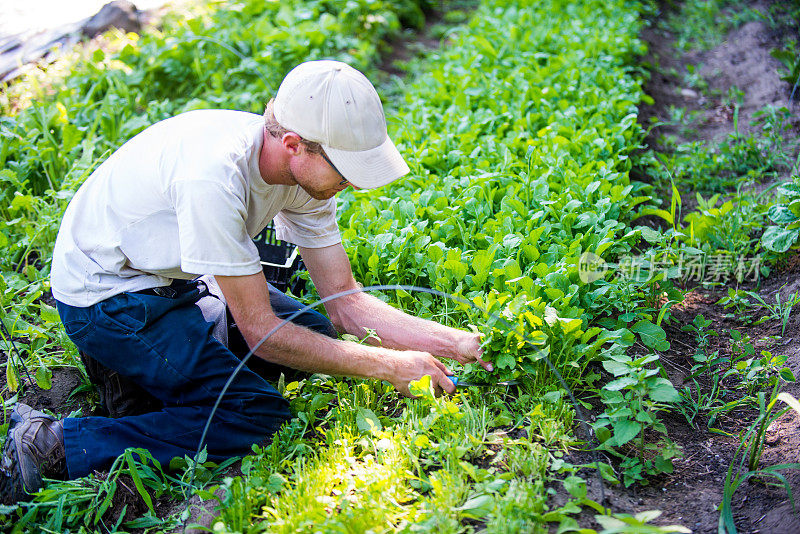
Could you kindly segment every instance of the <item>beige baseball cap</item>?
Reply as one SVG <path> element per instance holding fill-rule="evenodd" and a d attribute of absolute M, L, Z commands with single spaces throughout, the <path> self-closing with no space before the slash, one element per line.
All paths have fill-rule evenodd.
<path fill-rule="evenodd" d="M 360 188 L 372 189 L 385 185 L 409 173 L 409 168 L 388 135 L 381 101 L 375 89 L 368 79 L 359 71 L 342 62 L 329 60 L 303 62 L 289 72 L 280 85 L 273 106 L 276 121 L 283 127 L 298 134 L 307 140 L 319 143 L 338 171 L 351 183 Z"/>

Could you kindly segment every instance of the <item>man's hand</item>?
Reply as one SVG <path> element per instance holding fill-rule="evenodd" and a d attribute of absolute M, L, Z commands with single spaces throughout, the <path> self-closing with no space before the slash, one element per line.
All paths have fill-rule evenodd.
<path fill-rule="evenodd" d="M 493 371 L 493 365 L 489 362 L 485 361 L 481 359 L 482 353 L 481 342 L 481 334 L 460 331 L 455 341 L 455 355 L 451 358 L 462 364 L 477 362 L 487 371 Z"/>
<path fill-rule="evenodd" d="M 394 360 L 395 367 L 393 376 L 387 379 L 402 395 L 412 397 L 409 388 L 410 382 L 418 380 L 426 375 L 430 375 L 434 393 L 438 396 L 444 392 L 454 394 L 457 386 L 447 377 L 453 374 L 444 364 L 427 352 L 415 351 L 397 351 L 391 350 L 391 356 Z"/>

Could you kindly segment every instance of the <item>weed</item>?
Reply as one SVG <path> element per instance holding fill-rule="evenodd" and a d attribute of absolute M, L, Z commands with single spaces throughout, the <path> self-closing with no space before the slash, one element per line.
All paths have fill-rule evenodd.
<path fill-rule="evenodd" d="M 708 415 L 708 426 L 715 432 L 726 433 L 723 431 L 712 427 L 720 415 L 745 406 L 757 406 L 759 401 L 757 396 L 762 389 L 772 387 L 781 381 L 795 381 L 790 369 L 784 366 L 787 360 L 786 356 L 779 355 L 775 356 L 763 349 L 758 356 L 749 336 L 743 336 L 738 330 L 730 330 L 730 356 L 721 355 L 719 350 L 709 352 L 710 338 L 719 336 L 716 331 L 706 329 L 712 323 L 699 314 L 691 324 L 683 327 L 684 331 L 694 332 L 697 340 L 697 349 L 693 357 L 694 363 L 686 380 L 691 380 L 693 387 L 684 386 L 680 392 L 682 399 L 679 409 L 693 427 L 695 418 L 702 412 Z"/>
<path fill-rule="evenodd" d="M 748 291 L 746 294 L 756 301 L 756 305 L 768 312 L 768 315 L 762 317 L 762 321 L 767 319 L 771 319 L 780 321 L 781 327 L 781 337 L 785 334 L 786 327 L 793 307 L 800 302 L 800 291 L 796 291 L 783 300 L 781 298 L 780 289 L 785 288 L 785 284 L 774 294 L 774 302 L 769 302 L 763 298 L 757 293 Z"/>
<path fill-rule="evenodd" d="M 779 471 L 786 469 L 800 469 L 800 463 L 780 464 L 759 469 L 758 464 L 763 450 L 765 433 L 768 426 L 787 411 L 793 409 L 800 414 L 800 405 L 795 398 L 784 392 L 779 393 L 779 384 L 777 380 L 767 403 L 763 392 L 759 392 L 758 399 L 759 415 L 746 432 L 742 433 L 741 442 L 727 471 L 724 483 L 723 498 L 720 506 L 719 531 L 731 534 L 736 534 L 737 530 L 733 515 L 733 497 L 739 486 L 748 479 L 753 477 L 764 478 L 776 478 L 781 484 L 794 508 L 794 501 L 791 487 L 786 479 Z M 779 400 L 791 407 L 774 412 L 776 405 Z"/>
<path fill-rule="evenodd" d="M 738 321 L 746 325 L 753 322 L 753 317 L 750 312 L 753 309 L 752 302 L 747 296 L 747 291 L 742 289 L 727 288 L 727 295 L 721 298 L 715 304 L 722 305 L 724 310 L 732 310 L 724 316 L 725 318 Z"/>
<path fill-rule="evenodd" d="M 28 502 L 21 502 L 2 510 L 6 517 L 16 515 L 15 531 L 22 532 L 25 527 L 36 525 L 42 530 L 58 532 L 81 528 L 114 532 L 121 527 L 126 516 L 127 504 L 116 516 L 112 515 L 112 506 L 119 491 L 131 492 L 141 499 L 149 513 L 124 525 L 131 528 L 160 526 L 167 529 L 177 525 L 172 519 L 161 520 L 156 518 L 153 499 L 165 494 L 175 497 L 180 496 L 188 475 L 187 460 L 174 466 L 179 469 L 184 466 L 182 478 L 176 478 L 165 473 L 159 462 L 144 449 L 128 449 L 114 461 L 106 476 L 93 476 L 71 481 L 51 481 Z M 206 461 L 202 454 L 198 471 L 202 480 L 208 483 L 236 459 L 229 460 L 221 465 Z M 130 488 L 124 483 L 129 479 Z"/>
<path fill-rule="evenodd" d="M 660 187 L 665 189 L 672 182 L 680 187 L 690 185 L 700 193 L 725 191 L 744 183 L 763 182 L 779 170 L 788 168 L 791 163 L 791 154 L 795 148 L 784 141 L 789 127 L 790 112 L 785 108 L 765 107 L 754 115 L 752 125 L 755 129 L 751 134 L 740 133 L 738 112 L 742 96 L 740 91 L 733 87 L 726 98 L 734 119 L 734 132 L 713 147 L 697 140 L 678 144 L 665 139 L 663 153 L 659 155 L 664 162 L 663 166 L 659 164 L 652 152 L 643 154 L 638 161 L 648 175 L 653 176 Z"/>
<path fill-rule="evenodd" d="M 771 52 L 772 56 L 781 62 L 786 70 L 782 74 L 781 79 L 787 82 L 791 86 L 790 100 L 794 99 L 800 79 L 800 53 L 796 41 L 791 41 L 785 49 L 776 49 Z"/>
<path fill-rule="evenodd" d="M 707 50 L 718 44 L 729 31 L 749 21 L 758 19 L 759 15 L 757 11 L 748 7 L 747 3 L 742 0 L 688 0 L 677 5 L 673 2 L 668 3 L 673 9 L 659 25 L 675 34 L 676 47 L 681 50 Z"/>
<path fill-rule="evenodd" d="M 719 406 L 720 402 L 727 394 L 723 386 L 725 375 L 719 372 L 721 367 L 727 364 L 730 359 L 719 356 L 719 351 L 710 352 L 710 338 L 719 336 L 716 331 L 706 329 L 713 323 L 700 314 L 693 319 L 691 324 L 682 327 L 683 331 L 693 332 L 696 338 L 697 346 L 696 351 L 692 358 L 695 362 L 687 379 L 692 381 L 694 388 L 685 385 L 680 393 L 683 400 L 680 408 L 690 425 L 694 426 L 694 419 L 700 412 L 708 412 Z M 707 379 L 711 382 L 709 390 L 705 388 L 704 383 Z M 708 425 L 712 425 L 715 417 L 710 417 Z"/>

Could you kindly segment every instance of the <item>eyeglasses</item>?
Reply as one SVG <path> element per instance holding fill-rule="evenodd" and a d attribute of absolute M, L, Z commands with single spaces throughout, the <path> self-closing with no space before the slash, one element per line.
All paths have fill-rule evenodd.
<path fill-rule="evenodd" d="M 338 184 L 340 186 L 348 185 L 349 182 L 343 175 L 335 166 L 327 156 L 324 152 L 321 152 L 321 156 L 342 179 Z"/>

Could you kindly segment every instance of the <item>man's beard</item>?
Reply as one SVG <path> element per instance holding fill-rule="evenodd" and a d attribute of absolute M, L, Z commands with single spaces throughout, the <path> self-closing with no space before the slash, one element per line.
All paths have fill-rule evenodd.
<path fill-rule="evenodd" d="M 333 189 L 326 189 L 322 190 L 313 188 L 305 183 L 300 179 L 297 176 L 290 168 L 288 171 L 291 175 L 291 179 L 313 198 L 317 200 L 327 200 L 334 196 L 337 191 Z"/>
<path fill-rule="evenodd" d="M 327 200 L 331 198 L 335 193 L 330 190 L 326 190 L 322 191 L 317 190 L 308 188 L 302 184 L 299 184 L 301 188 L 309 194 L 313 198 L 317 200 Z"/>

